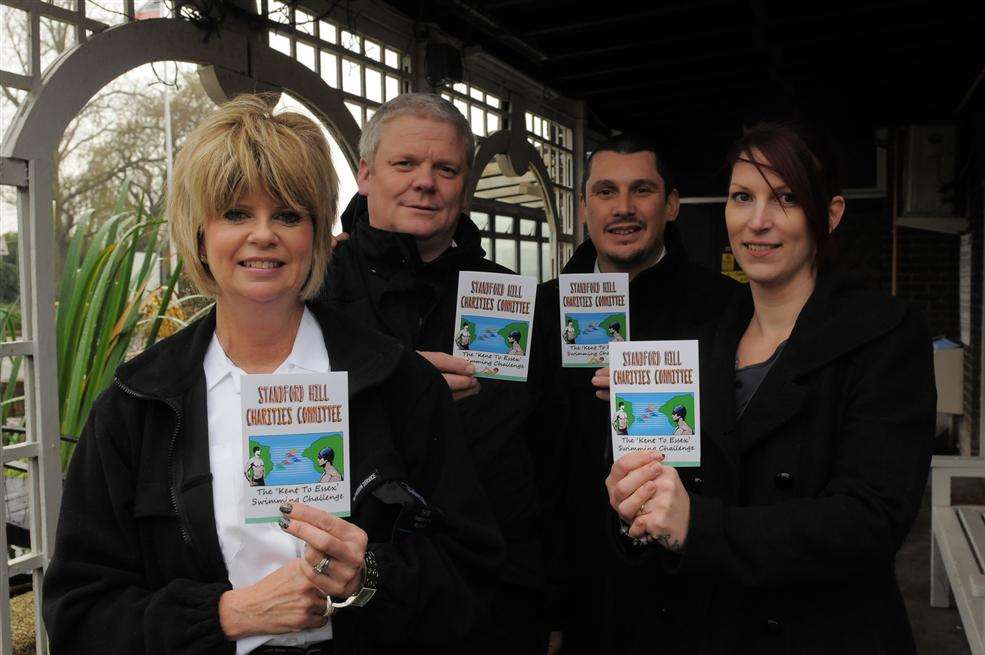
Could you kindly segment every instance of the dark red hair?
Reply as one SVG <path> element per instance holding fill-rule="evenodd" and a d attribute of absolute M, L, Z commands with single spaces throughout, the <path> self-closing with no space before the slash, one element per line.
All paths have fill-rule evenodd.
<path fill-rule="evenodd" d="M 744 132 L 743 136 L 734 143 L 728 153 L 727 160 L 730 167 L 741 161 L 753 164 L 768 183 L 764 170 L 770 170 L 782 179 L 789 188 L 796 202 L 804 211 L 815 248 L 815 267 L 823 260 L 829 241 L 829 208 L 832 198 L 839 194 L 840 190 L 830 167 L 824 164 L 798 129 L 786 124 L 768 123 L 758 123 Z M 757 162 L 753 156 L 753 150 L 757 150 L 768 164 Z M 776 190 L 770 185 L 774 195 L 780 200 Z"/>

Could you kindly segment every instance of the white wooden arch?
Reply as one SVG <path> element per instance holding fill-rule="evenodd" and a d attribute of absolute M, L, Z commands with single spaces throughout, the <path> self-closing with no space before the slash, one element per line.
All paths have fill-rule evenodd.
<path fill-rule="evenodd" d="M 41 577 L 52 553 L 61 493 L 54 300 L 53 157 L 67 126 L 98 91 L 121 75 L 146 63 L 171 60 L 197 63 L 202 81 L 211 98 L 218 102 L 245 91 L 288 91 L 320 118 L 334 136 L 354 171 L 358 165 L 359 127 L 343 103 L 342 94 L 325 83 L 315 73 L 289 57 L 268 47 L 262 34 L 226 30 L 219 36 L 209 36 L 189 21 L 178 19 L 154 19 L 127 23 L 101 31 L 67 52 L 47 71 L 19 109 L 0 146 L 0 184 L 17 187 L 22 321 L 22 340 L 0 344 L 0 357 L 24 356 L 27 442 L 2 447 L 2 463 L 24 458 L 30 463 L 32 548 L 28 554 L 8 562 L 5 533 L 0 533 L 0 655 L 10 645 L 9 576 L 33 572 L 37 608 L 41 608 Z M 38 611 L 37 653 L 48 652 Z M 3 506 L 0 502 L 0 524 L 6 525 Z M 5 497 L 0 479 L 0 501 Z"/>
<path fill-rule="evenodd" d="M 557 202 L 553 183 L 541 155 L 527 139 L 522 120 L 518 124 L 515 119 L 518 112 L 514 112 L 512 123 L 520 125 L 519 130 L 500 130 L 488 136 L 479 146 L 466 188 L 466 196 L 471 202 L 474 197 L 478 183 L 486 166 L 495 160 L 503 174 L 509 177 L 519 177 L 531 170 L 542 188 L 545 216 L 549 226 L 552 267 L 556 268 L 559 261 L 558 238 L 559 231 Z"/>

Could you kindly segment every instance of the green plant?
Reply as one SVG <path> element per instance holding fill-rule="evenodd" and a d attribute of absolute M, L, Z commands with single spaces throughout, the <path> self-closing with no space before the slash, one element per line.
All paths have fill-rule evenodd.
<path fill-rule="evenodd" d="M 0 378 L 0 428 L 6 424 L 7 417 L 14 404 L 23 400 L 23 395 L 17 395 L 17 381 L 23 357 L 19 356 L 10 357 L 10 366 L 6 383 Z M 20 331 L 20 315 L 18 305 L 15 301 L 0 307 L 0 341 L 11 341 L 16 340 Z M 5 445 L 13 441 L 5 432 L 1 443 Z"/>
<path fill-rule="evenodd" d="M 162 220 L 146 216 L 140 204 L 134 211 L 125 211 L 125 201 L 129 186 L 125 182 L 118 194 L 116 212 L 98 228 L 87 247 L 83 244 L 92 213 L 85 215 L 69 243 L 58 298 L 56 317 L 56 331 L 61 432 L 65 435 L 80 435 L 93 401 L 112 381 L 116 368 L 122 361 L 136 333 L 140 306 L 155 258 L 148 255 L 135 271 L 135 260 L 139 249 L 147 253 L 156 253 Z M 161 317 L 172 295 L 181 267 L 177 266 L 167 282 L 160 310 L 144 347 L 153 343 Z M 62 465 L 67 463 L 75 444 L 62 443 Z"/>

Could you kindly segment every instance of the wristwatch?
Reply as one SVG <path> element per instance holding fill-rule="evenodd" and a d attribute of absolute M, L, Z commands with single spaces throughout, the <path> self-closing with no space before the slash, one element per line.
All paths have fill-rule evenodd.
<path fill-rule="evenodd" d="M 362 579 L 362 589 L 341 602 L 330 598 L 330 604 L 334 611 L 338 609 L 350 606 L 359 607 L 365 606 L 374 596 L 378 588 L 380 575 L 378 566 L 375 555 L 372 551 L 367 551 L 364 556 L 364 561 Z"/>

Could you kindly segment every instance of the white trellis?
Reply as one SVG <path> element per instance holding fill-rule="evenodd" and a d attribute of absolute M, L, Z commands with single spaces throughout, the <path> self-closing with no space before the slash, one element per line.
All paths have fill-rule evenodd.
<path fill-rule="evenodd" d="M 202 80 L 213 99 L 220 100 L 244 91 L 288 90 L 329 127 L 353 168 L 357 162 L 358 126 L 344 103 L 342 93 L 328 86 L 318 75 L 291 58 L 272 49 L 246 32 L 225 31 L 221 39 L 209 38 L 191 22 L 180 19 L 153 19 L 114 26 L 89 36 L 59 58 L 44 74 L 4 74 L 0 82 L 29 91 L 5 136 L 0 153 L 0 183 L 17 189 L 22 340 L 0 344 L 0 357 L 24 356 L 26 433 L 25 442 L 2 447 L 2 464 L 22 459 L 28 461 L 31 547 L 28 553 L 13 560 L 0 559 L 0 655 L 11 653 L 9 580 L 12 575 L 32 573 L 36 598 L 36 641 L 39 654 L 48 652 L 41 616 L 41 576 L 51 556 L 61 491 L 54 306 L 55 294 L 52 209 L 53 155 L 68 124 L 97 92 L 121 74 L 146 63 L 165 60 L 199 63 Z M 80 12 L 72 12 L 36 1 L 3 0 L 3 4 L 29 13 L 33 26 L 52 11 L 62 20 L 76 19 L 79 31 L 99 27 Z M 39 71 L 39 42 L 35 28 L 30 43 L 32 71 Z M 7 553 L 6 531 L 0 531 L 0 550 Z M 0 501 L 5 501 L 6 490 L 0 475 Z M 0 520 L 5 526 L 4 503 L 0 502 Z"/>

